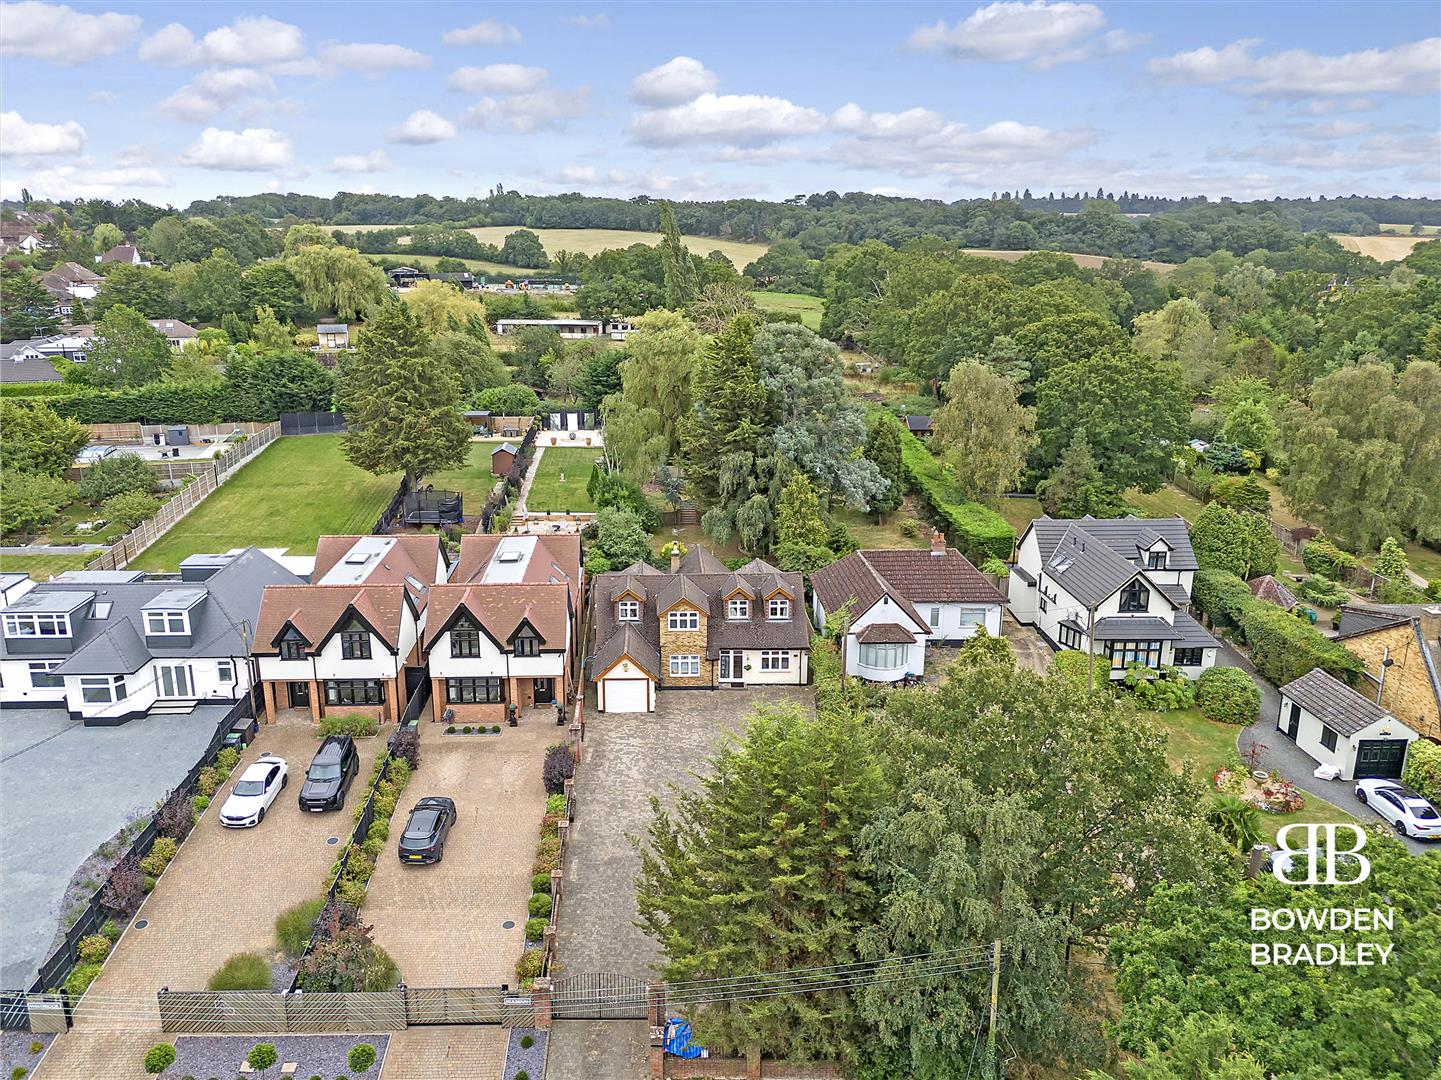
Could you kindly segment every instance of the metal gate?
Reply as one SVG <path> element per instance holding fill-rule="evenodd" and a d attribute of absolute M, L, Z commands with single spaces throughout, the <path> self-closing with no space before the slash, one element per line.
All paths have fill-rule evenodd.
<path fill-rule="evenodd" d="M 553 985 L 551 997 L 551 1012 L 554 1019 L 615 1020 L 620 1019 L 646 1019 L 648 1015 L 649 985 L 646 980 L 614 973 L 598 972 L 581 974 L 559 979 Z"/>

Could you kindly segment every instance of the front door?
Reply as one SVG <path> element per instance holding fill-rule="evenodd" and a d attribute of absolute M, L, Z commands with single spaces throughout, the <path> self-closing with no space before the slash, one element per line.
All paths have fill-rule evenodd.
<path fill-rule="evenodd" d="M 288 703 L 290 708 L 309 708 L 310 699 L 309 682 L 288 682 Z"/>
<path fill-rule="evenodd" d="M 535 678 L 533 682 L 533 700 L 535 705 L 554 704 L 554 680 L 550 678 Z"/>
<path fill-rule="evenodd" d="M 187 665 L 163 665 L 157 667 L 157 696 L 164 698 L 187 698 L 192 696 L 193 686 L 190 669 Z"/>
<path fill-rule="evenodd" d="M 738 681 L 743 679 L 743 652 L 731 650 L 721 650 L 719 657 L 720 672 L 718 677 L 722 681 Z"/>
<path fill-rule="evenodd" d="M 1290 709 L 1285 733 L 1291 740 L 1295 741 L 1297 737 L 1301 711 L 1299 705 L 1292 703 Z"/>

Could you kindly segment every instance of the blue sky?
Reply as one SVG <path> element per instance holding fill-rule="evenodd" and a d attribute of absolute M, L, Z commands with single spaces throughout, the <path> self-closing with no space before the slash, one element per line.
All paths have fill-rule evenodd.
<path fill-rule="evenodd" d="M 774 3 L 735 4 L 171 3 L 0 3 L 1 195 L 128 197 L 183 206 L 194 198 L 262 191 L 482 194 L 497 182 L 522 191 L 709 198 L 861 190 L 957 199 L 1002 190 L 1131 190 L 1170 196 L 1441 195 L 1441 7 L 1434 3 L 1100 3 L 1011 0 L 988 4 Z"/>

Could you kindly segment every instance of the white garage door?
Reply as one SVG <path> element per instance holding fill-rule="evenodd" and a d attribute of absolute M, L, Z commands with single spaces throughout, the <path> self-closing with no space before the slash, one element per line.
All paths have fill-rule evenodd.
<path fill-rule="evenodd" d="M 603 683 L 604 687 L 604 712 L 642 712 L 649 711 L 649 702 L 653 700 L 649 679 L 604 679 Z"/>

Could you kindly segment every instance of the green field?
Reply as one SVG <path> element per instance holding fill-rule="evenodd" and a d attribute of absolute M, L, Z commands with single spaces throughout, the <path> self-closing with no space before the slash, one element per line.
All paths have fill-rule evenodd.
<path fill-rule="evenodd" d="M 586 490 L 594 463 L 603 453 L 598 447 L 546 447 L 540 457 L 533 483 L 526 500 L 526 510 L 533 512 L 592 512 L 594 507 Z"/>
<path fill-rule="evenodd" d="M 83 569 L 87 562 L 96 557 L 98 552 L 91 553 L 52 555 L 0 556 L 0 571 L 8 573 L 27 573 L 37 582 L 48 581 L 51 576 L 65 571 Z"/>
<path fill-rule="evenodd" d="M 527 278 L 544 275 L 545 271 L 513 267 L 481 260 L 468 259 L 461 260 L 471 273 L 489 278 Z M 392 254 L 378 255 L 371 254 L 366 257 L 377 263 L 383 260 L 398 260 L 417 269 L 434 272 L 437 263 L 441 257 L 429 255 Z"/>
<path fill-rule="evenodd" d="M 471 442 L 467 464 L 460 469 L 428 474 L 424 479 L 424 484 L 433 485 L 437 490 L 458 491 L 463 495 L 463 512 L 468 522 L 477 519 L 481 509 L 498 479 L 490 474 L 491 453 L 500 444 L 496 442 Z"/>
<path fill-rule="evenodd" d="M 1203 508 L 1203 503 L 1172 485 L 1164 485 L 1155 492 L 1144 493 L 1134 487 L 1125 493 L 1125 501 L 1140 510 L 1145 517 L 1170 517 L 1179 516 L 1192 523 Z"/>
<path fill-rule="evenodd" d="M 331 435 L 279 438 L 130 564 L 134 569 L 174 571 L 185 556 L 203 552 L 221 552 L 246 545 L 286 548 L 292 554 L 313 554 L 320 534 L 368 534 L 394 494 L 399 476 L 376 477 L 350 464 L 342 454 L 342 436 Z"/>
<path fill-rule="evenodd" d="M 919 505 L 915 497 L 908 497 L 902 506 L 888 516 L 883 523 L 876 523 L 874 515 L 846 508 L 833 511 L 833 517 L 844 525 L 851 536 L 861 549 L 912 548 L 928 548 L 932 526 L 921 517 Z M 908 521 L 915 526 L 915 536 L 907 536 L 901 528 Z"/>
<path fill-rule="evenodd" d="M 823 300 L 819 297 L 797 293 L 773 292 L 757 290 L 750 293 L 757 306 L 762 312 L 777 312 L 796 313 L 800 315 L 803 325 L 814 331 L 819 331 L 823 308 Z"/>
<path fill-rule="evenodd" d="M 1018 537 L 1035 518 L 1042 516 L 1043 510 L 1039 501 L 1034 498 L 1014 498 L 1004 497 L 999 500 L 998 510 L 1015 530 Z"/>
<path fill-rule="evenodd" d="M 600 229 L 553 229 L 540 228 L 532 230 L 539 238 L 547 254 L 552 255 L 560 249 L 592 255 L 607 249 L 625 248 L 637 243 L 656 245 L 661 238 L 658 232 Z M 683 235 L 682 240 L 693 254 L 704 256 L 717 249 L 725 254 L 739 271 L 768 250 L 770 244 L 738 241 L 709 237 Z M 510 225 L 471 228 L 467 230 L 482 242 L 501 247 L 506 236 L 525 226 Z M 331 231 L 351 232 L 403 227 L 383 225 L 330 226 Z M 544 275 L 544 270 L 516 271 L 526 275 Z"/>

